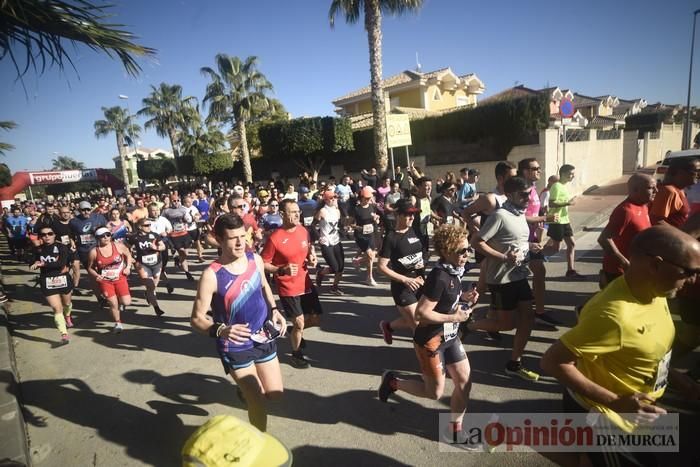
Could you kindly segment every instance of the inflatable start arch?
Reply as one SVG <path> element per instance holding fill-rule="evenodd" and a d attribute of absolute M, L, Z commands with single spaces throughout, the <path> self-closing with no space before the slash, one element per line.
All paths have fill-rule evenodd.
<path fill-rule="evenodd" d="M 112 190 L 123 189 L 123 182 L 105 169 L 85 169 L 83 170 L 51 171 L 39 172 L 28 172 L 24 171 L 15 173 L 12 178 L 11 184 L 5 187 L 0 188 L 0 201 L 13 201 L 16 194 L 24 191 L 27 187 L 35 185 L 46 185 L 79 182 L 96 182 L 108 187 L 112 188 Z"/>

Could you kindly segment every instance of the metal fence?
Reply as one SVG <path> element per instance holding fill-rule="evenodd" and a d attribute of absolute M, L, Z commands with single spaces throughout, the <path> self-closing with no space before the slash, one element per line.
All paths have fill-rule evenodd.
<path fill-rule="evenodd" d="M 613 129 L 609 130 L 597 130 L 596 135 L 597 139 L 600 140 L 611 140 L 620 139 L 621 135 L 621 131 L 616 129 Z"/>
<path fill-rule="evenodd" d="M 566 131 L 566 142 L 575 142 L 590 141 L 590 133 L 588 130 L 576 129 L 571 129 Z"/>

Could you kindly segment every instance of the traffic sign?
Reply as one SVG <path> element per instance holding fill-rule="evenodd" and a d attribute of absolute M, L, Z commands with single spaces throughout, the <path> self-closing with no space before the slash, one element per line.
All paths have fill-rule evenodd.
<path fill-rule="evenodd" d="M 561 116 L 565 118 L 572 117 L 575 111 L 574 106 L 571 100 L 567 98 L 562 98 L 560 102 L 559 108 Z"/>

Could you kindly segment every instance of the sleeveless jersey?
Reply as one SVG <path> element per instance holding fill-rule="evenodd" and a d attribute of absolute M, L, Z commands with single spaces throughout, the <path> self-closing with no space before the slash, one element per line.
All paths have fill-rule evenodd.
<path fill-rule="evenodd" d="M 115 244 L 111 241 L 110 245 L 112 249 L 112 253 L 108 256 L 103 256 L 100 252 L 100 248 L 96 246 L 96 261 L 95 268 L 102 277 L 113 282 L 119 280 L 123 277 L 122 272 L 125 266 L 125 262 L 123 257 L 119 252 Z"/>
<path fill-rule="evenodd" d="M 339 225 L 340 213 L 337 208 L 329 208 L 325 206 L 321 209 L 324 215 L 320 220 L 318 224 L 319 228 L 319 243 L 325 246 L 334 246 L 340 242 L 339 231 Z"/>
<path fill-rule="evenodd" d="M 253 253 L 247 251 L 246 256 L 248 262 L 246 270 L 240 275 L 233 274 L 216 261 L 208 267 L 214 271 L 217 281 L 217 291 L 212 300 L 212 308 L 215 321 L 230 325 L 247 323 L 253 333 L 259 330 L 267 319 L 267 306 L 262 291 L 262 280 L 255 261 Z M 236 352 L 251 349 L 255 343 L 250 339 L 242 344 L 232 342 L 227 338 L 217 338 L 217 348 L 219 353 Z"/>

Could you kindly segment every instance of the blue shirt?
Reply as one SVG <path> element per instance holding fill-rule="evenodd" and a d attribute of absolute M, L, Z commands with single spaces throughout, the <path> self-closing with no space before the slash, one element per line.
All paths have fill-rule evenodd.
<path fill-rule="evenodd" d="M 201 216 L 201 220 L 206 222 L 209 218 L 210 205 L 207 199 L 195 199 L 193 204 L 198 210 Z"/>
<path fill-rule="evenodd" d="M 11 232 L 12 238 L 24 238 L 27 234 L 28 220 L 25 216 L 21 215 L 16 217 L 14 216 L 9 216 L 6 222 L 7 226 Z"/>
<path fill-rule="evenodd" d="M 339 201 L 343 202 L 347 202 L 349 198 L 352 191 L 349 185 L 347 185 L 339 184 L 338 186 L 337 184 L 335 191 L 338 195 L 339 197 Z"/>

